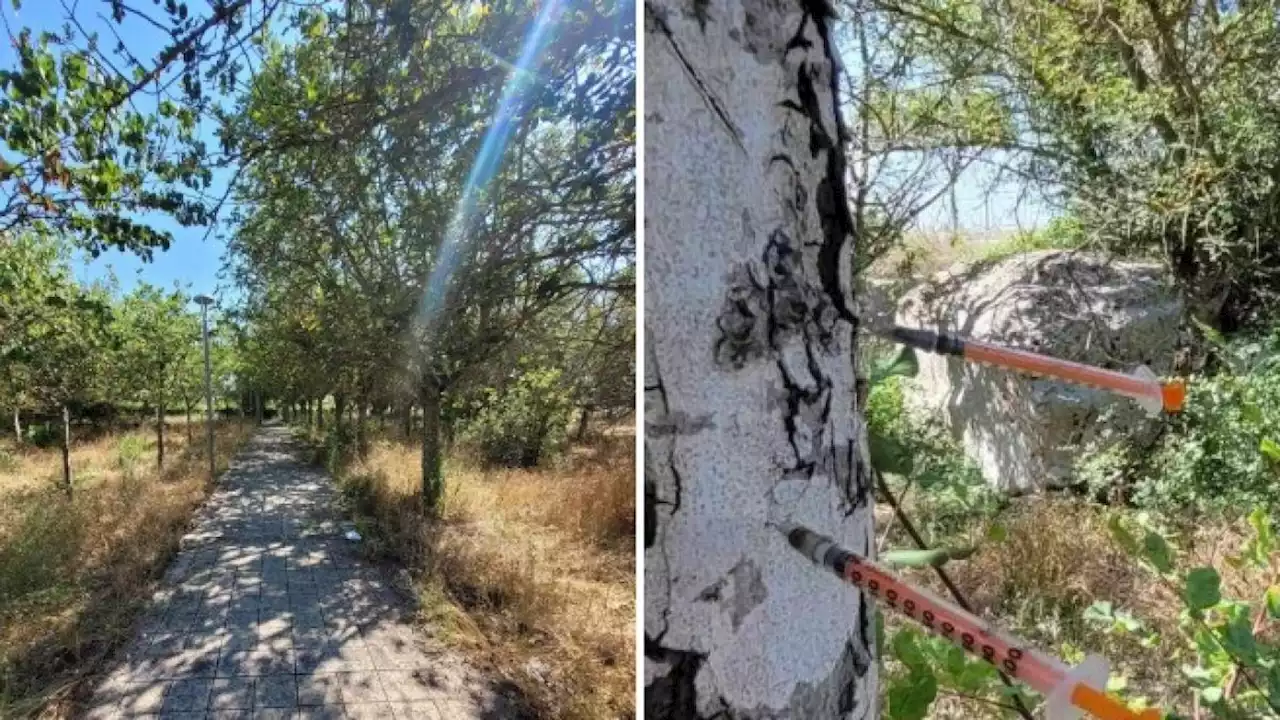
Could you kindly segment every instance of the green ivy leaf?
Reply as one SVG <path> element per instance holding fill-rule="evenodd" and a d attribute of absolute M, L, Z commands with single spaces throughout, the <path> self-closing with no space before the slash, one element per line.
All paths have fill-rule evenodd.
<path fill-rule="evenodd" d="M 1171 551 L 1166 541 L 1160 534 L 1149 531 L 1144 538 L 1143 545 L 1144 556 L 1159 572 L 1164 573 L 1171 572 L 1173 568 Z"/>
<path fill-rule="evenodd" d="M 1216 605 L 1221 601 L 1220 584 L 1220 577 L 1215 569 L 1208 567 L 1200 567 L 1191 570 L 1186 577 L 1184 592 L 1184 599 L 1190 609 L 1197 611 L 1203 610 Z"/>
<path fill-rule="evenodd" d="M 1269 438 L 1265 437 L 1260 440 L 1260 451 L 1270 460 L 1276 462 L 1280 462 L 1280 445 Z"/>

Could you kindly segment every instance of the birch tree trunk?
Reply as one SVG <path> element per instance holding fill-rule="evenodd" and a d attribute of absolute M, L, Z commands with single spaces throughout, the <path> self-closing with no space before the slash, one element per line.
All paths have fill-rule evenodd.
<path fill-rule="evenodd" d="M 15 437 L 15 442 L 20 445 L 23 441 L 21 419 L 21 411 L 16 405 L 13 409 L 13 426 Z"/>
<path fill-rule="evenodd" d="M 645 401 L 645 716 L 649 718 L 873 718 L 877 715 L 873 612 L 860 593 L 809 563 L 790 547 L 775 525 L 787 519 L 831 536 L 852 550 L 871 553 L 873 533 L 864 427 L 855 397 L 851 266 L 853 238 L 844 182 L 831 30 L 834 21 L 822 3 L 793 0 L 695 3 L 645 0 Z"/>

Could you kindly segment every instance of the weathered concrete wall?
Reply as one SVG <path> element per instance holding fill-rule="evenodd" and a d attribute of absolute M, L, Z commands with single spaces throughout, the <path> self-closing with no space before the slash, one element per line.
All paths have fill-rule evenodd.
<path fill-rule="evenodd" d="M 833 93 L 833 67 L 823 6 L 793 0 L 730 2 L 645 2 L 645 379 L 646 417 L 645 480 L 645 715 L 650 718 L 864 718 L 876 716 L 873 617 L 860 594 L 802 559 L 770 523 L 786 518 L 809 526 L 858 551 L 870 551 L 872 531 L 861 417 L 854 407 L 851 282 L 847 274 L 851 244 Z"/>

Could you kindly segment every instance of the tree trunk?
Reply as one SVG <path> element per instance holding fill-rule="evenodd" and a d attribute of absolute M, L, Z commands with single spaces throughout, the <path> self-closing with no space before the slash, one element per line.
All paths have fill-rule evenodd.
<path fill-rule="evenodd" d="M 401 420 L 403 435 L 406 440 L 412 438 L 413 426 L 413 403 L 407 400 L 403 407 Z"/>
<path fill-rule="evenodd" d="M 867 597 L 815 566 L 789 546 L 775 524 L 787 520 L 806 525 L 856 551 L 871 552 L 872 508 L 854 376 L 851 298 L 852 237 L 835 103 L 836 69 L 828 26 L 835 18 L 811 15 L 824 4 L 789 0 L 778 3 L 719 4 L 701 14 L 671 0 L 646 1 L 646 117 L 655 131 L 646 134 L 645 402 L 645 718 L 722 717 L 877 718 L 874 617 Z"/>
<path fill-rule="evenodd" d="M 254 395 L 254 401 L 256 417 L 256 421 L 258 425 L 262 424 L 264 417 L 263 398 L 261 392 L 256 392 Z"/>
<path fill-rule="evenodd" d="M 335 395 L 335 427 L 339 437 L 342 438 L 344 431 L 344 415 L 346 404 L 344 395 Z"/>
<path fill-rule="evenodd" d="M 316 401 L 317 409 L 317 429 L 319 432 L 323 432 L 325 428 L 324 423 L 324 402 L 325 396 L 321 395 Z"/>
<path fill-rule="evenodd" d="M 68 406 L 65 403 L 62 407 L 63 430 L 62 447 L 62 453 L 63 475 L 64 487 L 67 497 L 71 499 L 73 492 L 73 480 L 71 463 L 70 458 L 70 445 L 71 441 L 70 428 L 70 415 Z"/>
<path fill-rule="evenodd" d="M 158 401 L 156 408 L 157 457 L 157 466 L 162 469 L 164 465 L 164 455 L 165 451 L 164 444 L 165 414 L 164 405 L 164 401 Z"/>
<path fill-rule="evenodd" d="M 186 437 L 188 449 L 192 447 L 194 442 L 193 436 L 192 419 L 192 403 L 188 400 L 184 400 L 184 406 L 186 422 Z"/>
<path fill-rule="evenodd" d="M 23 441 L 22 428 L 21 424 L 20 409 L 16 405 L 13 409 L 13 426 L 15 437 L 15 442 L 20 445 Z"/>
<path fill-rule="evenodd" d="M 589 407 L 584 406 L 581 410 L 579 421 L 575 434 L 575 441 L 582 442 L 585 438 L 591 411 Z"/>
<path fill-rule="evenodd" d="M 422 496 L 425 508 L 430 511 L 437 511 L 443 491 L 443 481 L 441 470 L 440 418 L 441 402 L 441 389 L 433 382 L 424 382 L 420 388 L 420 396 L 419 401 L 423 410 L 423 419 L 421 441 Z"/>
<path fill-rule="evenodd" d="M 366 401 L 362 399 L 356 402 L 357 412 L 355 426 L 355 440 L 356 450 L 359 457 L 364 457 L 367 453 L 366 421 L 368 416 L 368 405 Z"/>

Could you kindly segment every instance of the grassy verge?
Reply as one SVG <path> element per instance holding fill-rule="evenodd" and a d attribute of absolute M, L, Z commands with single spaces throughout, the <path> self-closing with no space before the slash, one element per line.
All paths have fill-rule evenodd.
<path fill-rule="evenodd" d="M 1112 515 L 1133 513 L 1068 497 L 1034 496 L 1015 500 L 993 520 L 965 530 L 969 537 L 984 537 L 992 524 L 1001 527 L 1000 540 L 986 539 L 974 556 L 946 567 L 980 615 L 1043 650 L 1074 663 L 1093 652 L 1108 658 L 1112 665 L 1112 689 L 1130 702 L 1142 700 L 1165 711 L 1194 716 L 1197 691 L 1189 684 L 1182 669 L 1196 661 L 1180 649 L 1182 599 L 1117 547 L 1107 523 Z M 1275 577 L 1224 562 L 1224 558 L 1238 552 L 1251 531 L 1245 522 L 1202 517 L 1179 533 L 1179 565 L 1214 567 L 1221 573 L 1223 597 L 1260 597 Z M 941 687 L 929 718 L 1006 718 L 1014 715 L 995 705 L 991 697 L 967 697 L 953 688 Z M 941 597 L 950 597 L 930 569 L 907 569 L 903 574 Z M 911 623 L 897 616 L 885 614 L 887 636 Z M 910 547 L 906 536 L 892 532 L 890 546 Z M 1112 614 L 1110 620 L 1095 611 L 1103 603 Z M 1117 624 L 1129 625 L 1127 631 L 1118 631 Z"/>
<path fill-rule="evenodd" d="M 447 485 L 442 516 L 432 522 L 419 510 L 419 454 L 413 446 L 386 440 L 376 442 L 367 458 L 338 470 L 339 479 L 364 518 L 368 550 L 392 555 L 410 568 L 421 602 L 422 624 L 427 632 L 484 660 L 518 686 L 538 717 L 574 719 L 635 717 L 634 682 L 635 559 L 634 554 L 634 435 L 601 437 L 576 448 L 554 466 L 526 471 L 485 469 L 455 458 L 446 464 Z"/>
<path fill-rule="evenodd" d="M 133 623 L 172 554 L 190 516 L 209 491 L 206 456 L 200 452 L 200 433 L 190 449 L 181 430 L 169 433 L 164 471 L 156 469 L 153 431 L 142 429 L 103 436 L 75 445 L 71 454 L 76 488 L 69 500 L 61 489 L 61 451 L 6 445 L 0 451 L 0 584 L 0 717 L 66 716 L 75 691 L 116 647 L 129 638 Z M 253 426 L 224 420 L 217 429 L 217 466 L 220 473 L 252 432 Z"/>

